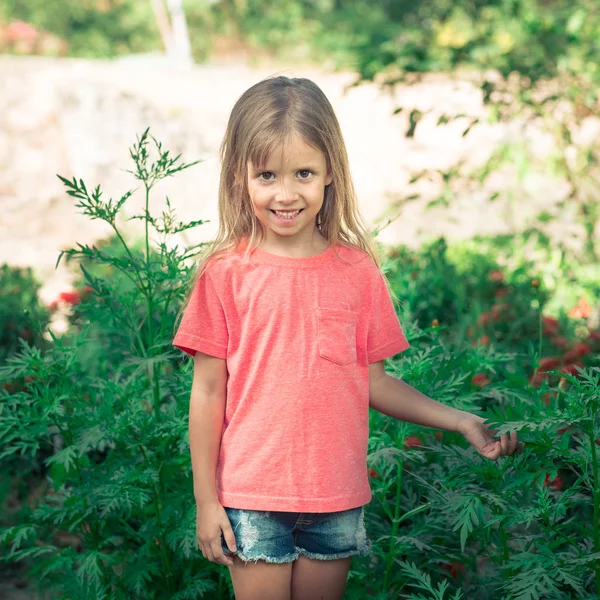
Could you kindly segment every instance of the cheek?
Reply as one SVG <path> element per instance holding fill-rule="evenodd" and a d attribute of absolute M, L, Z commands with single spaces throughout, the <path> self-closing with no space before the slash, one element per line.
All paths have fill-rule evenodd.
<path fill-rule="evenodd" d="M 264 203 L 263 198 L 264 194 L 261 194 L 261 190 L 254 186 L 248 185 L 248 194 L 253 205 L 253 206 L 258 207 Z"/>

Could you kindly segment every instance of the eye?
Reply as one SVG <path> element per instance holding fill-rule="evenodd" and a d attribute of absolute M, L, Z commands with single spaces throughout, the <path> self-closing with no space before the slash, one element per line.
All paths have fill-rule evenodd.
<path fill-rule="evenodd" d="M 304 169 L 297 172 L 302 176 L 299 178 L 303 179 L 307 179 L 312 175 L 314 174 L 313 171 L 312 171 L 308 169 Z"/>
<path fill-rule="evenodd" d="M 258 175 L 258 178 L 264 181 L 272 181 L 274 176 L 275 175 L 271 172 L 263 172 Z M 262 176 L 268 176 L 266 177 L 262 178 L 264 177 Z"/>

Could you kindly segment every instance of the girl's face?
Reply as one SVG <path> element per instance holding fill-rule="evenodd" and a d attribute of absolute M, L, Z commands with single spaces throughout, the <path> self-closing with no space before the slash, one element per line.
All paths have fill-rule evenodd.
<path fill-rule="evenodd" d="M 295 134 L 284 147 L 280 146 L 270 155 L 264 168 L 260 168 L 248 162 L 248 191 L 256 215 L 263 225 L 266 233 L 265 245 L 309 248 L 314 240 L 316 228 L 316 216 L 323 203 L 325 186 L 332 182 L 332 177 L 327 171 L 326 158 L 322 152 L 307 144 L 301 136 Z"/>

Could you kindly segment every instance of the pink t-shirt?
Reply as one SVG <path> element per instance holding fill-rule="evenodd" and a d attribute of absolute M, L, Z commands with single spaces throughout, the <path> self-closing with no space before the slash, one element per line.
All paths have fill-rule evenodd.
<path fill-rule="evenodd" d="M 196 350 L 227 360 L 228 373 L 226 410 L 216 473 L 216 486 L 219 502 L 226 507 L 271 511 L 316 512 L 340 511 L 365 505 L 372 499 L 366 460 L 369 429 L 369 364 L 400 353 L 409 347 L 379 269 L 366 252 L 340 244 L 335 249 L 348 264 L 339 259 L 332 244 L 321 254 L 305 258 L 282 257 L 254 247 L 247 263 L 242 260 L 243 241 L 235 251 L 217 260 L 212 259 L 195 287 L 172 344 L 193 356 Z"/>

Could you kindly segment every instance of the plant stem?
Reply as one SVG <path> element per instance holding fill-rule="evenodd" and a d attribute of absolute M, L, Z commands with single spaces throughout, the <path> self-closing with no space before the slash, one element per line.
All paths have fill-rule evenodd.
<path fill-rule="evenodd" d="M 600 493 L 598 475 L 598 468 L 595 439 L 594 439 L 593 424 L 589 430 L 591 450 L 593 477 L 593 488 L 592 492 L 593 496 L 593 530 L 594 550 L 597 554 L 600 550 L 599 518 L 600 514 Z M 600 559 L 596 559 L 595 564 L 595 578 L 596 594 L 600 596 Z"/>
<path fill-rule="evenodd" d="M 509 551 L 508 547 L 506 531 L 504 526 L 503 523 L 500 527 L 500 533 L 502 542 L 503 554 L 502 561 L 503 563 L 507 561 L 509 557 Z"/>
<path fill-rule="evenodd" d="M 132 263 L 135 264 L 135 259 L 133 256 L 129 247 L 122 236 L 120 232 L 114 223 L 112 222 L 109 223 L 112 227 L 119 240 L 120 240 Z M 127 273 L 126 271 L 122 270 L 122 273 L 128 277 L 135 285 L 136 280 Z M 134 273 L 138 278 L 139 282 L 143 289 L 143 281 L 139 277 L 139 276 L 136 270 Z"/>
<path fill-rule="evenodd" d="M 146 257 L 146 271 L 148 280 L 147 284 L 146 295 L 148 318 L 148 352 L 151 359 L 154 355 L 154 340 L 153 313 L 153 290 L 151 286 L 150 267 L 149 224 L 149 198 L 151 186 L 145 185 L 145 235 Z M 153 393 L 153 405 L 156 418 L 160 418 L 160 390 L 158 376 L 151 362 L 148 371 L 148 375 Z"/>
<path fill-rule="evenodd" d="M 154 490 L 153 501 L 155 508 L 159 531 L 160 543 L 160 552 L 170 597 L 175 592 L 172 588 L 172 579 L 173 575 L 169 557 L 164 529 L 162 523 L 159 485 L 154 481 Z M 150 462 L 143 446 L 144 445 L 140 445 L 140 449 L 146 463 L 150 465 Z M 160 478 L 160 469 L 159 471 L 159 480 Z"/>
<path fill-rule="evenodd" d="M 392 532 L 389 543 L 389 549 L 386 558 L 386 569 L 383 584 L 382 592 L 386 592 L 389 588 L 389 582 L 394 555 L 394 544 L 398 531 L 400 519 L 400 503 L 402 479 L 402 461 L 399 457 L 397 460 L 397 475 L 396 498 L 395 510 L 392 528 Z"/>
<path fill-rule="evenodd" d="M 149 194 L 152 186 L 145 182 L 145 234 L 147 286 L 145 291 L 146 295 L 148 313 L 148 331 L 147 350 L 151 359 L 154 355 L 153 298 L 153 289 L 151 283 L 149 232 Z M 166 538 L 162 520 L 161 499 L 164 495 L 164 483 L 161 470 L 162 460 L 159 460 L 158 475 L 158 482 L 154 482 L 154 495 L 153 500 L 159 529 L 161 556 L 166 577 L 169 595 L 173 594 L 173 574 L 166 543 Z M 148 367 L 148 377 L 153 393 L 153 407 L 156 418 L 160 418 L 160 392 L 158 375 L 151 361 Z M 146 454 L 141 446 L 146 462 L 148 462 Z"/>

